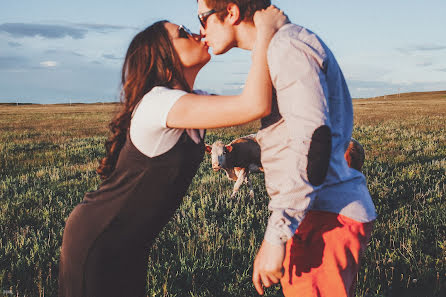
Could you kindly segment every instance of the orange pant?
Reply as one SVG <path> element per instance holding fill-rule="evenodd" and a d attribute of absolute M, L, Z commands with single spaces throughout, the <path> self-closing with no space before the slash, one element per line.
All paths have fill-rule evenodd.
<path fill-rule="evenodd" d="M 373 222 L 363 223 L 358 222 L 339 214 L 320 211 L 309 211 L 294 235 L 287 243 L 284 263 L 285 273 L 281 281 L 283 292 L 286 297 L 297 296 L 302 297 L 317 296 L 352 297 L 355 293 L 356 276 L 360 266 L 360 256 L 365 250 L 371 234 Z"/>

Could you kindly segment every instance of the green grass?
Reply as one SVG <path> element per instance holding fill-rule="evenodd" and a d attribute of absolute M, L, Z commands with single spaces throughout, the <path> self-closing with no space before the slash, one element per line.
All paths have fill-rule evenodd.
<path fill-rule="evenodd" d="M 446 103 L 444 92 L 388 96 L 384 99 L 355 100 L 355 126 L 353 136 L 362 143 L 366 151 L 364 171 L 379 216 L 358 278 L 357 296 L 444 296 L 446 292 L 446 202 L 445 196 L 446 146 Z M 117 105 L 94 104 L 90 105 L 19 106 L 0 105 L 0 297 L 3 290 L 10 290 L 16 296 L 57 296 L 57 277 L 59 254 L 64 223 L 74 206 L 82 200 L 84 193 L 95 189 L 100 181 L 95 172 L 97 161 L 104 153 L 103 145 L 107 134 L 107 125 Z M 262 174 L 252 176 L 257 198 L 250 200 L 246 187 L 242 187 L 236 200 L 229 199 L 233 183 L 220 173 L 210 171 L 210 158 L 206 156 L 182 204 L 155 242 L 151 250 L 148 266 L 148 296 L 257 296 L 251 282 L 252 262 L 262 239 L 269 213 L 267 207 L 269 200 L 264 187 Z M 241 127 L 212 130 L 208 132 L 207 142 L 219 139 L 229 142 L 235 137 L 255 132 L 258 127 L 258 122 Z M 266 290 L 266 296 L 282 296 L 279 285 Z"/>

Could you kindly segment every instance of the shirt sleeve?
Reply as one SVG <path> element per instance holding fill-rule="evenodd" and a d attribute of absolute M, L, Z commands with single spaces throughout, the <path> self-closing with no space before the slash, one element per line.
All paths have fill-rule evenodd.
<path fill-rule="evenodd" d="M 177 141 L 184 129 L 168 128 L 166 123 L 168 114 L 175 102 L 187 92 L 181 90 L 171 89 L 163 87 L 155 87 L 142 98 L 133 115 L 130 128 L 130 137 L 137 148 L 147 156 L 152 157 L 159 155 L 169 150 Z"/>
<path fill-rule="evenodd" d="M 168 90 L 163 97 L 163 99 L 156 102 L 154 102 L 157 106 L 158 104 L 158 109 L 160 112 L 160 118 L 162 126 L 163 128 L 167 128 L 167 117 L 169 112 L 176 101 L 182 96 L 187 94 L 188 93 L 182 90 L 172 89 L 165 89 Z"/>
<path fill-rule="evenodd" d="M 283 244 L 293 236 L 315 196 L 315 192 L 323 182 L 328 169 L 331 146 L 330 126 L 326 96 L 326 88 L 325 75 L 323 69 L 323 56 L 314 48 L 318 45 L 315 35 L 304 42 L 299 37 L 299 33 L 290 29 L 283 32 L 279 31 L 273 39 L 268 50 L 268 62 L 272 81 L 277 93 L 277 98 L 279 109 L 284 121 L 280 127 L 271 127 L 278 130 L 269 134 L 265 142 L 270 142 L 271 147 L 276 146 L 275 153 L 265 157 L 271 160 L 263 160 L 264 151 L 262 148 L 262 164 L 264 164 L 266 185 L 271 199 L 268 207 L 271 212 L 265 234 L 265 240 L 273 244 Z M 312 39 L 316 40 L 314 44 L 308 44 Z M 267 155 L 269 150 L 265 149 Z"/>

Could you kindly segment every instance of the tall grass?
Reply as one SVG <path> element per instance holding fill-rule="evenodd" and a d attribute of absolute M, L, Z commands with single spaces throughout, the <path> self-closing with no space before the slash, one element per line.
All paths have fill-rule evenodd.
<path fill-rule="evenodd" d="M 362 143 L 367 153 L 364 171 L 379 216 L 358 278 L 357 296 L 444 296 L 446 292 L 446 219 L 445 175 L 446 167 L 446 92 L 391 95 L 384 99 L 354 100 L 355 120 L 354 137 Z M 117 106 L 112 104 L 91 104 L 87 105 L 16 106 L 0 104 L 0 296 L 11 293 L 18 296 L 56 296 L 59 253 L 65 220 L 75 205 L 81 201 L 85 192 L 96 189 L 100 181 L 95 172 L 97 161 L 104 153 L 103 144 L 107 135 L 107 125 Z M 148 267 L 148 296 L 257 296 L 251 283 L 252 263 L 262 239 L 269 213 L 267 207 L 269 200 L 263 182 L 263 174 L 253 175 L 253 181 L 256 197 L 252 200 L 243 186 L 235 201 L 230 199 L 232 184 L 223 174 L 211 172 L 209 156 L 205 158 L 182 204 L 172 219 L 159 235 L 151 249 Z M 259 124 L 255 122 L 244 126 L 208 131 L 207 142 L 218 139 L 228 142 L 235 137 L 255 132 Z M 266 290 L 266 296 L 282 296 L 279 285 Z"/>

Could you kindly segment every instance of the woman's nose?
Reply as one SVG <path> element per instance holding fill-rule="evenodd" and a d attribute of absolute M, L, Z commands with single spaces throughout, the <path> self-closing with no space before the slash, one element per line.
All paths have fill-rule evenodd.
<path fill-rule="evenodd" d="M 193 33 L 192 36 L 195 40 L 200 41 L 201 41 L 202 37 L 202 35 L 201 34 L 197 34 Z"/>

